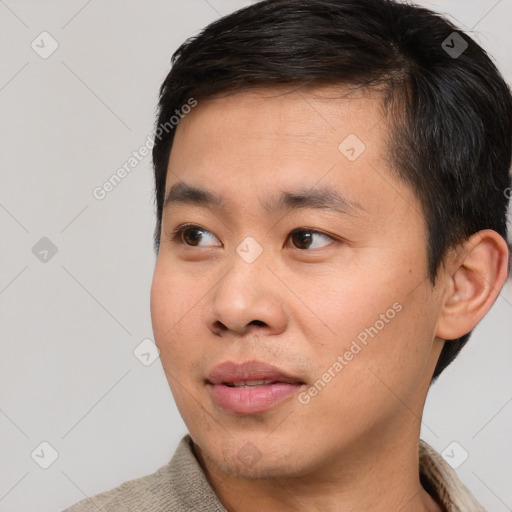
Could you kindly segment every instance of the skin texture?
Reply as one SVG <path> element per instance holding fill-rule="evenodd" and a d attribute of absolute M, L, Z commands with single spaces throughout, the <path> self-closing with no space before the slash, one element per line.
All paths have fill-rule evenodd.
<path fill-rule="evenodd" d="M 425 398 L 444 339 L 452 339 L 469 331 L 492 305 L 506 276 L 506 244 L 494 231 L 481 232 L 451 253 L 434 287 L 427 277 L 426 234 L 422 209 L 412 190 L 395 178 L 386 159 L 386 137 L 389 129 L 378 94 L 327 87 L 285 93 L 284 89 L 257 89 L 202 101 L 178 125 L 169 162 L 166 189 L 181 182 L 223 195 L 225 208 L 177 204 L 164 209 L 161 238 L 151 294 L 153 328 L 165 373 L 178 407 L 194 441 L 196 453 L 214 489 L 228 511 L 441 511 L 420 485 L 418 471 L 418 441 Z M 262 361 L 276 366 L 306 382 L 299 391 L 307 392 L 367 328 L 374 327 L 383 314 L 388 321 L 343 367 L 307 404 L 300 401 L 297 393 L 260 414 L 232 414 L 213 403 L 205 380 L 214 366 L 222 362 Z M 362 207 L 350 213 L 312 209 L 267 212 L 259 202 L 299 187 L 314 190 L 327 185 Z M 337 147 L 351 133 L 365 143 L 365 150 L 352 162 Z M 255 239 L 263 252 L 249 264 L 235 250 L 247 236 Z M 298 228 L 321 232 L 312 236 L 310 246 L 289 234 Z M 173 230 L 187 222 L 199 227 L 190 237 L 173 236 Z M 401 308 L 391 319 L 385 313 L 396 304 Z"/>

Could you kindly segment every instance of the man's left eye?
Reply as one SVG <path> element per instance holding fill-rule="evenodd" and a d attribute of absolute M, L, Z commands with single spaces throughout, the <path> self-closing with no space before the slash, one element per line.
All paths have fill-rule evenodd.
<path fill-rule="evenodd" d="M 315 249 L 327 246 L 333 239 L 327 235 L 317 231 L 309 229 L 298 229 L 291 232 L 290 236 L 295 246 L 300 249 Z M 329 243 L 316 242 L 316 245 L 314 240 L 323 239 L 328 241 Z"/>

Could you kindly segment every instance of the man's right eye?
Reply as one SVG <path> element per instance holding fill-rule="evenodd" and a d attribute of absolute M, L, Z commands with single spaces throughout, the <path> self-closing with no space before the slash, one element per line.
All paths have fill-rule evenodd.
<path fill-rule="evenodd" d="M 219 240 L 211 232 L 200 226 L 189 224 L 185 224 L 177 227 L 173 232 L 171 236 L 172 241 L 186 246 L 195 247 L 202 247 L 209 246 L 207 243 L 202 245 L 200 244 L 209 237 L 212 239 Z M 209 244 L 212 245 L 221 246 L 222 243 L 215 244 Z"/>

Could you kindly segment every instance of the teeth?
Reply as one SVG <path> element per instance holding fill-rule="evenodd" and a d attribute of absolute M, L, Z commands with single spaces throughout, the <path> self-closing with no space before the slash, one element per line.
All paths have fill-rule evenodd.
<path fill-rule="evenodd" d="M 267 385 L 271 384 L 276 381 L 266 380 L 251 380 L 247 381 L 242 381 L 235 384 L 236 383 L 225 383 L 230 387 L 234 387 L 243 389 L 250 388 L 258 386 Z"/>

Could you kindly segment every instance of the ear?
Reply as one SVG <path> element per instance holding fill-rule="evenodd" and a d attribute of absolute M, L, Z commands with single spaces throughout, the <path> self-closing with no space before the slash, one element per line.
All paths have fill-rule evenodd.
<path fill-rule="evenodd" d="M 446 288 L 437 323 L 436 335 L 445 340 L 457 339 L 472 330 L 484 316 L 494 303 L 507 278 L 509 259 L 509 250 L 506 242 L 497 232 L 487 229 L 473 234 L 445 264 Z"/>

